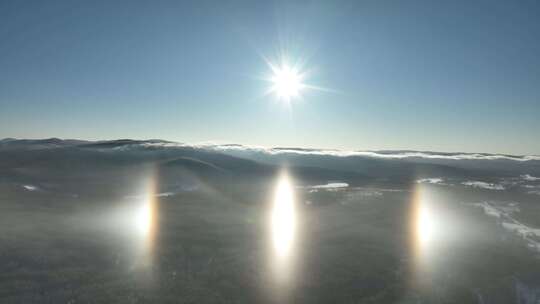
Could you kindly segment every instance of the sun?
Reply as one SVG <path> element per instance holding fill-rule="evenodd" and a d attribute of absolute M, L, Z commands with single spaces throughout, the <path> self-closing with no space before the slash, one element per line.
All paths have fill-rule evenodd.
<path fill-rule="evenodd" d="M 302 83 L 303 75 L 297 69 L 286 64 L 283 64 L 279 66 L 271 66 L 272 72 L 273 74 L 270 80 L 272 84 L 271 91 L 275 93 L 280 100 L 289 101 L 294 98 L 298 98 L 302 89 L 306 86 Z"/>
<path fill-rule="evenodd" d="M 264 56 L 262 56 L 268 67 L 270 73 L 262 77 L 263 80 L 269 83 L 268 89 L 264 92 L 263 96 L 274 95 L 275 99 L 291 109 L 292 101 L 296 99 L 304 101 L 304 94 L 313 91 L 333 92 L 333 90 L 315 85 L 307 82 L 311 82 L 315 70 L 311 67 L 307 66 L 307 59 L 300 57 L 296 59 L 285 55 L 280 55 L 275 60 L 271 60 Z"/>

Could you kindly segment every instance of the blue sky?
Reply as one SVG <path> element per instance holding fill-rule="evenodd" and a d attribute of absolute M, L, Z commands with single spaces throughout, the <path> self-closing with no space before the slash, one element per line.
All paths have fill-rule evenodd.
<path fill-rule="evenodd" d="M 338 1 L 265 2 L 243 1 L 13 1 L 0 1 L 0 137 L 39 138 L 52 137 L 93 139 L 136 138 L 159 138 L 185 142 L 213 141 L 259 145 L 355 149 L 402 149 L 529 154 L 540 154 L 540 8 L 536 1 Z M 327 91 L 306 90 L 288 106 L 271 95 L 263 96 L 270 84 L 263 79 L 271 73 L 263 58 L 275 60 L 284 52 L 291 61 L 303 60 L 309 73 L 306 83 L 331 89 Z"/>

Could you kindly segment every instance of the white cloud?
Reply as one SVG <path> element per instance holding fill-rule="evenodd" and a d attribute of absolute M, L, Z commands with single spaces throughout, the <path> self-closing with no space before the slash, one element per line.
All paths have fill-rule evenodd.
<path fill-rule="evenodd" d="M 348 183 L 340 182 L 332 182 L 334 183 L 329 183 L 321 185 L 316 185 L 307 187 L 307 188 L 314 189 L 329 189 L 340 188 L 344 188 L 349 186 Z"/>
<path fill-rule="evenodd" d="M 333 191 L 337 191 L 348 187 L 349 185 L 348 183 L 340 182 L 334 182 L 330 183 L 327 183 L 327 184 L 308 186 L 304 188 L 309 189 L 309 192 L 316 192 L 320 190 Z"/>
<path fill-rule="evenodd" d="M 505 189 L 502 185 L 498 184 L 489 183 L 480 181 L 465 181 L 467 182 L 462 182 L 463 185 L 476 188 L 479 188 L 491 190 L 505 190 Z"/>
<path fill-rule="evenodd" d="M 535 177 L 528 174 L 524 174 L 526 175 L 521 175 L 520 177 L 527 181 L 535 181 L 540 180 L 540 177 Z"/>
<path fill-rule="evenodd" d="M 497 218 L 498 223 L 505 229 L 515 234 L 521 238 L 527 243 L 528 247 L 534 250 L 540 251 L 540 242 L 538 238 L 540 237 L 540 229 L 528 226 L 520 222 L 513 217 L 513 214 L 519 212 L 520 210 L 517 203 L 506 203 L 485 202 L 481 203 L 471 204 L 480 207 L 484 209 L 485 214 Z"/>
<path fill-rule="evenodd" d="M 38 187 L 37 186 L 29 185 L 23 185 L 23 188 L 29 191 L 34 191 L 38 190 Z"/>
<path fill-rule="evenodd" d="M 154 196 L 158 197 L 166 197 L 175 195 L 175 193 L 173 192 L 162 192 L 164 193 L 159 193 Z"/>
<path fill-rule="evenodd" d="M 417 183 L 421 183 L 438 184 L 443 184 L 443 179 L 441 178 L 424 178 L 416 181 Z"/>
<path fill-rule="evenodd" d="M 134 195 L 128 195 L 124 196 L 124 199 L 140 199 L 147 198 L 147 195 L 143 194 L 138 194 Z M 163 192 L 161 193 L 153 194 L 152 197 L 167 197 L 176 195 L 176 193 L 172 192 Z"/>
<path fill-rule="evenodd" d="M 485 202 L 481 203 L 473 204 L 474 205 L 483 208 L 485 214 L 491 216 L 499 218 L 504 214 L 502 211 L 500 211 L 494 207 L 492 207 L 489 203 Z"/>

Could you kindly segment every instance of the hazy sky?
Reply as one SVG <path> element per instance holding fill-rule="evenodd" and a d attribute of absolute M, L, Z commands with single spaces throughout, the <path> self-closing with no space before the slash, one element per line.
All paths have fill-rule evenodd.
<path fill-rule="evenodd" d="M 184 142 L 213 141 L 261 145 L 357 149 L 403 149 L 540 154 L 540 1 L 319 1 L 288 2 L 168 1 L 27 1 L 5 0 L 0 2 L 0 137 L 38 138 L 51 137 L 92 139 L 135 138 L 159 138 Z M 303 60 L 309 73 L 306 83 L 332 89 L 328 92 L 304 90 L 302 100 L 292 100 L 290 107 L 273 96 L 262 96 L 271 84 L 261 79 L 271 75 L 263 57 L 276 60 L 281 51 L 286 53 L 290 61 Z"/>

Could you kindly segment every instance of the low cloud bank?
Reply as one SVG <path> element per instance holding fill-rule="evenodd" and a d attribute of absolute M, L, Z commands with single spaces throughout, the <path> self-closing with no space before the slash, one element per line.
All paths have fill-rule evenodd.
<path fill-rule="evenodd" d="M 318 155 L 325 156 L 348 157 L 354 156 L 363 157 L 394 159 L 416 158 L 433 159 L 462 160 L 501 160 L 524 161 L 540 160 L 540 155 L 528 155 L 520 156 L 500 154 L 476 153 L 451 153 L 412 151 L 350 151 L 327 149 L 313 149 L 291 148 L 270 148 L 259 146 L 251 146 L 235 144 L 221 144 L 211 143 L 189 144 L 166 142 L 149 142 L 142 144 L 149 147 L 163 146 L 161 147 L 188 147 L 227 152 L 237 151 L 256 152 L 274 155 L 283 154 Z"/>
<path fill-rule="evenodd" d="M 46 148 L 66 146 L 76 146 L 80 145 L 84 146 L 101 145 L 99 149 L 104 150 L 112 149 L 115 150 L 128 150 L 132 148 L 141 147 L 158 148 L 156 147 L 171 148 L 183 148 L 187 147 L 219 151 L 235 151 L 258 152 L 270 154 L 292 154 L 315 155 L 343 157 L 349 157 L 353 156 L 392 159 L 417 158 L 428 159 L 463 160 L 494 160 L 529 161 L 540 161 L 540 155 L 515 155 L 480 153 L 453 153 L 422 151 L 400 150 L 387 150 L 347 151 L 331 149 L 308 149 L 289 147 L 281 148 L 283 147 L 270 148 L 259 146 L 254 146 L 235 144 L 225 144 L 213 142 L 193 143 L 183 143 L 160 140 L 135 140 L 125 139 L 121 140 L 99 141 L 64 140 L 53 138 L 42 140 L 24 140 L 8 139 L 0 140 L 1 143 L 8 144 L 18 143 L 21 146 Z"/>
<path fill-rule="evenodd" d="M 220 151 L 246 151 L 266 153 L 274 155 L 281 154 L 319 155 L 324 156 L 349 157 L 353 156 L 364 157 L 392 159 L 418 158 L 431 159 L 464 160 L 502 160 L 523 161 L 540 160 L 540 156 L 534 155 L 517 156 L 497 154 L 473 153 L 447 153 L 429 152 L 407 151 L 348 151 L 336 150 L 314 149 L 278 148 L 268 148 L 252 146 L 234 145 L 210 145 L 200 145 L 197 147 L 208 148 Z"/>

